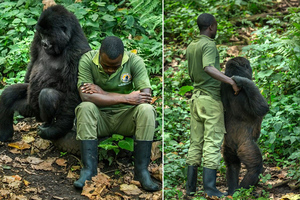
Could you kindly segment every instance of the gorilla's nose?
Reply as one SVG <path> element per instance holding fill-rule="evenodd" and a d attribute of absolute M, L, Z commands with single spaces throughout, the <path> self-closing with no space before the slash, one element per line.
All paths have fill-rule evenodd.
<path fill-rule="evenodd" d="M 51 48 L 52 45 L 51 45 L 49 41 L 45 40 L 43 40 L 42 39 L 41 44 L 44 49 L 48 49 Z"/>

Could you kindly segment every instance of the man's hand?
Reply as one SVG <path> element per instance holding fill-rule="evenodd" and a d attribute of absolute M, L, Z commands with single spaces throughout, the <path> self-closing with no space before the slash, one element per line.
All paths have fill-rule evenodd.
<path fill-rule="evenodd" d="M 138 91 L 134 91 L 129 94 L 125 96 L 126 100 L 126 101 L 128 104 L 137 105 L 144 103 L 151 103 L 152 99 L 151 94 L 149 93 L 142 92 Z"/>
<path fill-rule="evenodd" d="M 233 83 L 231 84 L 234 91 L 235 92 L 234 95 L 238 95 L 239 91 L 240 93 L 241 88 L 237 86 L 236 81 L 235 83 L 234 79 L 230 78 L 233 80 Z"/>

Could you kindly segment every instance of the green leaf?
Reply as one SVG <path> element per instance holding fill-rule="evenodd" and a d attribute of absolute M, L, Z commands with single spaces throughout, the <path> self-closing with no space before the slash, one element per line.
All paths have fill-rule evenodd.
<path fill-rule="evenodd" d="M 107 15 L 105 15 L 101 18 L 106 21 L 115 21 L 114 17 L 111 15 L 105 14 Z"/>
<path fill-rule="evenodd" d="M 129 15 L 130 16 L 126 16 L 127 20 L 127 25 L 131 27 L 134 25 L 134 21 L 135 21 L 133 16 Z"/>
<path fill-rule="evenodd" d="M 107 9 L 110 11 L 113 11 L 117 8 L 113 5 L 109 5 L 108 7 L 107 5 Z"/>
<path fill-rule="evenodd" d="M 132 138 L 126 137 L 125 140 L 123 140 L 119 141 L 118 146 L 119 144 L 119 147 L 126 150 L 133 151 L 134 149 L 134 140 Z"/>
<path fill-rule="evenodd" d="M 282 122 L 276 122 L 274 125 L 274 129 L 277 133 L 281 128 L 282 126 Z"/>
<path fill-rule="evenodd" d="M 27 22 L 26 25 L 31 25 L 29 26 L 34 25 L 38 22 L 36 20 L 31 18 L 27 18 Z"/>
<path fill-rule="evenodd" d="M 260 71 L 257 75 L 257 77 L 262 79 L 266 77 L 269 77 L 273 72 L 273 70 L 271 69 L 267 69 L 269 70 Z"/>
<path fill-rule="evenodd" d="M 116 141 L 122 140 L 124 137 L 124 136 L 117 134 L 113 134 L 112 137 L 113 140 Z"/>
<path fill-rule="evenodd" d="M 18 24 L 22 21 L 18 18 L 17 18 L 13 20 L 12 23 L 17 24 Z"/>
<path fill-rule="evenodd" d="M 184 86 L 182 87 L 181 87 L 178 93 L 180 93 L 178 94 L 183 96 L 186 92 L 192 91 L 194 88 L 193 86 Z"/>

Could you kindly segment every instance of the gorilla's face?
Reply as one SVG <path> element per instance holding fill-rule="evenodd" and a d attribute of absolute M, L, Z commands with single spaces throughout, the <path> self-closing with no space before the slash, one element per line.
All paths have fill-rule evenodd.
<path fill-rule="evenodd" d="M 71 38 L 72 25 L 69 23 L 73 21 L 67 18 L 71 17 L 68 15 L 63 15 L 60 13 L 56 13 L 55 10 L 51 10 L 51 8 L 46 10 L 45 10 L 40 17 L 40 18 L 36 26 L 36 33 L 38 36 L 40 40 L 40 44 L 42 49 L 44 49 L 47 54 L 54 55 L 58 55 L 62 53 L 62 52 L 67 46 Z"/>

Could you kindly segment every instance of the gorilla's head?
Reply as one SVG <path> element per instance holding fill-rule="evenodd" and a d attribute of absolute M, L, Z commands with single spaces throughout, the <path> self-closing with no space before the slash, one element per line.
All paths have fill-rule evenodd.
<path fill-rule="evenodd" d="M 242 57 L 237 57 L 230 59 L 226 64 L 225 75 L 231 77 L 235 75 L 241 76 L 247 78 L 251 80 L 252 78 L 252 69 L 250 65 L 250 63 L 246 58 Z"/>
<path fill-rule="evenodd" d="M 76 23 L 76 17 L 62 6 L 60 5 L 56 5 L 48 8 L 42 13 L 40 17 L 36 26 L 36 33 L 39 37 L 41 46 L 47 54 L 53 55 L 57 55 L 61 54 L 63 50 L 67 47 L 72 35 L 72 31 L 74 27 L 74 20 Z"/>

